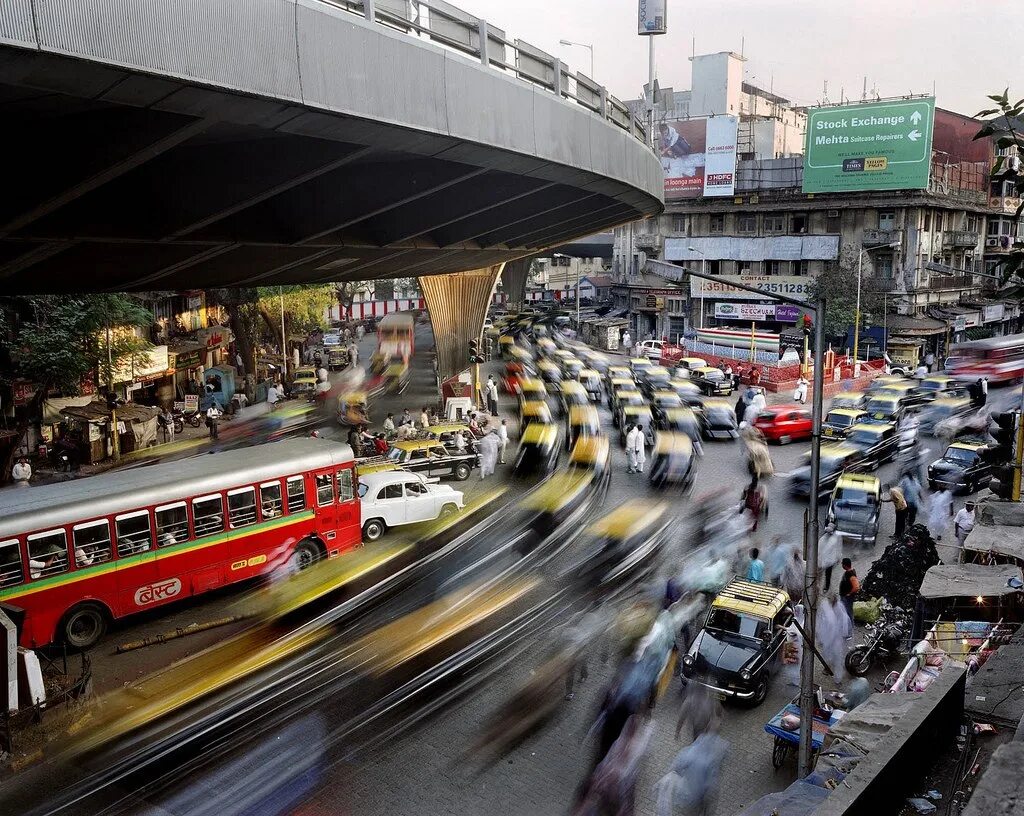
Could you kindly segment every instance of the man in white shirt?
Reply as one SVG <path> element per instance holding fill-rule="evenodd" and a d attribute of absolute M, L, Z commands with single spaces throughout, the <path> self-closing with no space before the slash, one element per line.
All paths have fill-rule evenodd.
<path fill-rule="evenodd" d="M 280 395 L 275 384 L 271 384 L 267 392 L 267 402 L 269 403 L 271 411 L 275 411 L 278 403 L 280 399 Z"/>
<path fill-rule="evenodd" d="M 419 421 L 421 429 L 425 429 L 429 427 L 430 423 L 428 407 L 424 406 L 421 412 Z"/>
<path fill-rule="evenodd" d="M 959 547 L 962 549 L 969 534 L 974 529 L 976 517 L 974 502 L 967 502 L 964 508 L 961 508 L 956 514 L 954 518 L 954 525 L 955 533 Z"/>
<path fill-rule="evenodd" d="M 507 420 L 503 419 L 502 418 L 500 426 L 497 428 L 497 432 L 500 443 L 499 452 L 499 463 L 505 464 L 505 453 L 508 443 L 508 437 Z"/>
<path fill-rule="evenodd" d="M 628 473 L 635 473 L 637 469 L 636 448 L 636 437 L 637 431 L 635 426 L 631 424 L 628 426 L 626 434 L 626 449 L 628 461 Z"/>
<path fill-rule="evenodd" d="M 218 439 L 218 422 L 222 414 L 216 402 L 212 402 L 206 412 L 207 422 L 209 429 L 209 436 L 212 441 Z"/>
<path fill-rule="evenodd" d="M 629 353 L 631 346 L 631 334 L 626 330 L 622 336 L 622 347 Z"/>
<path fill-rule="evenodd" d="M 12 475 L 15 485 L 21 487 L 29 486 L 30 479 L 32 474 L 31 468 L 26 457 L 20 457 L 18 461 L 12 468 Z"/>
<path fill-rule="evenodd" d="M 644 473 L 646 437 L 644 433 L 642 424 L 637 424 L 635 431 L 634 444 L 635 447 L 637 468 L 639 473 Z"/>

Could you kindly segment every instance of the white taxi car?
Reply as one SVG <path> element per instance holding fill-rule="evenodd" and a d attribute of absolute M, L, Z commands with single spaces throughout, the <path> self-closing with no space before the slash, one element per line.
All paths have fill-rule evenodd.
<path fill-rule="evenodd" d="M 464 508 L 464 494 L 448 485 L 439 484 L 437 479 L 424 477 L 419 474 L 402 471 L 389 471 L 368 474 L 360 477 L 359 490 L 363 537 L 365 541 L 375 541 L 381 538 L 388 528 L 402 525 L 428 521 L 455 514 Z"/>

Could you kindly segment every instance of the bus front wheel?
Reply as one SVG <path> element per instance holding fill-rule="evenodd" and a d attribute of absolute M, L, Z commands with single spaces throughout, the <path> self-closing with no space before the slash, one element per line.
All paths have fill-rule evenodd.
<path fill-rule="evenodd" d="M 84 650 L 92 648 L 104 635 L 107 625 L 107 617 L 104 609 L 95 603 L 84 603 L 74 607 L 66 614 L 61 623 L 60 632 L 61 637 L 66 644 L 77 649 Z"/>

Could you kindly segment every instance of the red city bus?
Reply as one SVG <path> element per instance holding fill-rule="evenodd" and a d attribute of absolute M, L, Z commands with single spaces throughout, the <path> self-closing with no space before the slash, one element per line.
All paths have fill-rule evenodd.
<path fill-rule="evenodd" d="M 80 649 L 95 645 L 111 620 L 267 573 L 278 565 L 304 568 L 320 558 L 333 557 L 361 543 L 360 510 L 353 456 L 349 446 L 324 439 L 304 437 L 56 484 L 0 491 L 0 601 L 26 611 L 21 644 L 32 649 L 60 640 Z"/>
<path fill-rule="evenodd" d="M 1017 334 L 965 342 L 953 345 L 945 362 L 945 371 L 953 376 L 969 381 L 983 377 L 993 384 L 1017 382 L 1024 377 L 1024 334 Z"/>
<path fill-rule="evenodd" d="M 384 316 L 377 324 L 378 348 L 374 356 L 374 362 L 382 366 L 394 359 L 399 359 L 405 362 L 410 362 L 414 352 L 414 320 L 412 314 L 408 312 L 396 312 Z"/>

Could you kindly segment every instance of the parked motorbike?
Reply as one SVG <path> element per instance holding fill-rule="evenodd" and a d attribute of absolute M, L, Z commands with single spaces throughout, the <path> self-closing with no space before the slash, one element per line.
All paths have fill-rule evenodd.
<path fill-rule="evenodd" d="M 180 413 L 172 413 L 170 419 L 170 423 L 175 434 L 180 434 L 184 428 L 184 420 Z M 161 428 L 165 428 L 168 423 L 168 421 L 163 414 L 157 416 L 158 424 Z"/>
<path fill-rule="evenodd" d="M 845 660 L 846 669 L 853 675 L 860 677 L 865 676 L 876 662 L 883 661 L 891 657 L 899 655 L 905 635 L 903 628 L 893 624 L 880 627 L 873 635 L 868 643 L 859 645 L 850 650 Z"/>
<path fill-rule="evenodd" d="M 179 418 L 182 422 L 186 422 L 194 428 L 198 428 L 202 425 L 203 417 L 198 409 L 194 411 L 183 411 L 179 409 L 174 409 L 172 413 L 175 418 L 175 431 L 179 432 L 178 423 Z"/>

